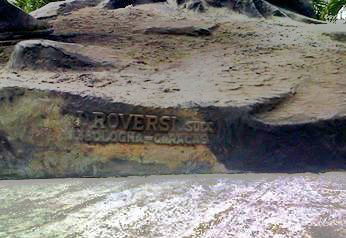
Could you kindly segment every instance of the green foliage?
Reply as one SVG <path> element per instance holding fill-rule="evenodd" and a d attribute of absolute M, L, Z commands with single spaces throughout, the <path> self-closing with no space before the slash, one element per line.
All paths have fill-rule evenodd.
<path fill-rule="evenodd" d="M 336 21 L 337 14 L 338 14 L 342 7 L 346 5 L 346 0 L 332 0 L 328 1 L 324 0 L 312 0 L 316 14 L 317 18 L 321 20 L 332 21 L 332 22 Z"/>
<path fill-rule="evenodd" d="M 315 10 L 316 18 L 321 19 L 319 20 L 323 20 L 323 17 L 322 16 L 324 11 L 328 4 L 329 3 L 324 0 L 312 0 L 314 9 Z"/>
<path fill-rule="evenodd" d="M 58 0 L 14 0 L 14 4 L 26 12 L 30 12 L 42 7 L 47 4 L 51 2 L 60 1 Z"/>

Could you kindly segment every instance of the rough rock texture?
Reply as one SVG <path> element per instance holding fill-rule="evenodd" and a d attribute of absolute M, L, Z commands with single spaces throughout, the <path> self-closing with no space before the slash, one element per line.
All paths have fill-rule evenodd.
<path fill-rule="evenodd" d="M 21 31 L 25 31 L 40 30 L 45 29 L 49 26 L 44 22 L 40 21 L 38 21 L 29 15 L 23 12 L 18 8 L 9 3 L 5 0 L 0 0 L 0 33 L 5 32 Z"/>
<path fill-rule="evenodd" d="M 30 13 L 32 16 L 38 19 L 45 19 L 49 18 L 56 17 L 59 15 L 68 14 L 69 12 L 77 10 L 86 7 L 90 7 L 95 6 L 101 2 L 101 0 L 64 0 L 66 1 L 61 1 L 53 2 L 49 3 L 41 8 L 34 11 Z"/>
<path fill-rule="evenodd" d="M 271 3 L 277 6 L 285 8 L 309 17 L 313 18 L 315 15 L 313 7 L 312 2 L 311 0 L 267 0 L 267 2 Z"/>
<path fill-rule="evenodd" d="M 332 25 L 307 25 L 284 18 L 276 19 L 251 19 L 219 8 L 200 14 L 174 9 L 164 4 L 148 4 L 111 11 L 99 8 L 84 8 L 51 21 L 57 33 L 72 37 L 64 39 L 77 45 L 65 44 L 54 51 L 57 56 L 47 60 L 52 42 L 45 48 L 45 41 L 27 41 L 15 46 L 32 45 L 17 59 L 29 66 L 24 70 L 20 67 L 6 67 L 13 47 L 1 46 L 0 105 L 0 178 L 29 178 L 83 176 L 109 176 L 188 173 L 227 173 L 243 171 L 257 171 L 278 172 L 344 170 L 346 154 L 346 85 L 344 81 L 346 56 L 346 45 L 321 33 L 331 29 Z M 70 52 L 113 63 L 113 67 L 79 70 L 79 64 L 64 63 L 61 59 L 69 59 Z M 147 34 L 150 29 L 192 29 L 197 26 L 211 26 L 218 25 L 209 35 L 197 36 L 155 33 Z M 58 70 L 52 66 L 61 65 Z"/>
<path fill-rule="evenodd" d="M 224 7 L 248 16 L 251 17 L 255 17 L 259 18 L 264 17 L 266 18 L 274 16 L 283 17 L 288 17 L 293 19 L 299 21 L 306 23 L 312 23 L 319 24 L 324 23 L 313 18 L 315 16 L 313 7 L 310 0 L 306 0 L 284 1 L 280 1 L 250 0 L 205 0 L 177 0 L 177 5 L 183 8 L 200 12 L 204 12 L 210 7 L 218 7 L 216 8 Z"/>
<path fill-rule="evenodd" d="M 210 36 L 214 30 L 219 26 L 215 25 L 214 26 L 206 27 L 191 26 L 181 27 L 154 27 L 145 29 L 144 32 L 146 34 L 162 34 L 167 35 L 165 34 L 172 35 L 177 35 L 196 36 Z"/>
<path fill-rule="evenodd" d="M 8 67 L 13 70 L 20 69 L 30 69 L 34 70 L 43 69 L 49 70 L 66 69 L 80 70 L 85 69 L 94 69 L 102 67 L 111 67 L 113 63 L 108 62 L 101 58 L 97 59 L 92 55 L 87 55 L 82 51 L 86 51 L 86 47 L 76 44 L 63 43 L 46 40 L 30 40 L 26 41 L 23 41 L 17 44 L 12 54 L 8 64 Z"/>
<path fill-rule="evenodd" d="M 72 11 L 87 7 L 98 5 L 98 7 L 106 9 L 115 9 L 124 8 L 130 5 L 136 6 L 137 5 L 152 3 L 166 2 L 170 5 L 174 5 L 194 11 L 203 12 L 210 7 L 225 7 L 241 13 L 251 17 L 287 16 L 301 20 L 301 19 L 293 13 L 294 12 L 301 14 L 308 17 L 314 17 L 314 13 L 312 5 L 309 0 L 281 1 L 277 1 L 273 0 L 269 1 L 261 0 L 185 0 L 172 0 L 168 1 L 164 0 L 105 0 L 100 2 L 100 0 L 96 1 L 86 0 L 68 0 L 64 1 L 54 2 L 48 4 L 40 9 L 39 9 L 30 14 L 39 19 L 45 19 L 68 13 Z M 293 12 L 286 12 L 289 10 L 293 11 Z M 311 19 L 310 23 L 314 23 Z"/>
<path fill-rule="evenodd" d="M 9 3 L 5 0 L 0 0 L 0 40 L 4 40 L 21 38 L 30 37 L 40 37 L 48 35 L 52 33 L 53 31 L 47 23 L 42 21 L 37 20 L 31 16 L 25 13 L 18 8 Z"/>
<path fill-rule="evenodd" d="M 346 32 L 328 32 L 330 33 L 325 33 L 325 35 L 330 36 L 332 39 L 343 42 L 346 42 Z"/>
<path fill-rule="evenodd" d="M 162 0 L 105 0 L 99 5 L 106 8 L 111 9 L 123 8 L 129 5 L 138 5 L 147 3 L 166 2 L 172 4 L 176 4 L 183 7 L 191 10 L 204 11 L 208 6 L 217 7 L 228 7 L 234 10 L 242 12 L 252 16 L 257 16 L 261 15 L 266 16 L 274 14 L 272 13 L 279 14 L 278 9 L 271 5 L 272 4 L 301 14 L 312 18 L 315 16 L 314 12 L 313 7 L 310 0 L 266 0 L 268 1 L 260 0 L 168 0 L 170 1 Z"/>
<path fill-rule="evenodd" d="M 45 180 L 0 181 L 0 195 L 3 201 L 0 205 L 0 236 L 7 237 L 15 236 L 20 237 L 52 237 L 57 238 L 76 237 L 80 238 L 111 237 L 121 238 L 138 237 L 173 238 L 184 237 L 217 238 L 244 237 L 279 237 L 342 238 L 346 237 L 346 174 L 342 172 L 333 172 L 318 174 L 255 174 L 159 176 L 116 178 L 55 179 Z"/>

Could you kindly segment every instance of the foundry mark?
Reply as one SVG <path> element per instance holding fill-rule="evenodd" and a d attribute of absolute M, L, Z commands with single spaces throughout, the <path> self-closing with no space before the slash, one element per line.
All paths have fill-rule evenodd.
<path fill-rule="evenodd" d="M 187 120 L 181 120 L 175 116 L 144 114 L 131 114 L 111 112 L 112 113 L 98 112 L 93 112 L 89 113 L 82 111 L 77 111 L 77 117 L 75 124 L 74 137 L 80 141 L 86 143 L 114 143 L 143 144 L 148 143 L 174 145 L 187 145 L 208 144 L 209 134 L 216 134 L 216 123 L 209 121 Z"/>

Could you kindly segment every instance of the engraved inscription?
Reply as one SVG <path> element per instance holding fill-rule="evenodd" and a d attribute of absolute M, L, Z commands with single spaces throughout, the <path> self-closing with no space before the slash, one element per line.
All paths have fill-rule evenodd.
<path fill-rule="evenodd" d="M 89 113 L 81 111 L 77 111 L 77 117 L 74 126 L 75 126 L 74 137 L 85 143 L 117 143 L 140 144 L 151 143 L 165 145 L 187 145 L 208 144 L 209 134 L 216 134 L 216 126 L 214 122 L 196 121 L 186 121 L 180 120 L 175 116 L 159 115 L 130 114 L 111 112 L 112 113 L 96 112 Z"/>

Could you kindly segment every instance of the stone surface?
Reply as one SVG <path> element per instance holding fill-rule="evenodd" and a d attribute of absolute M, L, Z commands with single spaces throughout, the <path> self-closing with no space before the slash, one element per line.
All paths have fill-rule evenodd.
<path fill-rule="evenodd" d="M 201 36 L 210 36 L 214 30 L 219 26 L 215 25 L 214 26 L 206 27 L 191 26 L 181 27 L 153 27 L 145 29 L 144 32 L 146 34 L 150 34 L 177 35 L 196 36 L 196 37 Z"/>
<path fill-rule="evenodd" d="M 271 5 L 272 4 L 298 13 L 304 15 L 308 17 L 314 17 L 314 12 L 312 4 L 310 0 L 266 0 L 268 1 L 260 0 L 168 0 L 124 0 L 105 0 L 99 5 L 105 8 L 112 9 L 123 8 L 130 5 L 137 5 L 149 3 L 168 2 L 168 4 L 175 4 L 182 7 L 190 10 L 203 11 L 209 6 L 216 7 L 228 7 L 234 10 L 254 16 L 258 16 L 259 13 L 267 17 L 273 11 L 277 12 L 277 8 Z"/>
<path fill-rule="evenodd" d="M 37 20 L 31 16 L 25 13 L 18 8 L 9 3 L 5 0 L 0 0 L 0 40 L 5 40 L 21 38 L 44 36 L 48 35 L 54 31 L 50 29 L 50 26 L 46 22 Z"/>
<path fill-rule="evenodd" d="M 330 36 L 332 39 L 343 42 L 346 42 L 346 29 L 345 32 L 333 32 L 325 33 L 325 35 Z"/>
<path fill-rule="evenodd" d="M 29 31 L 46 29 L 48 26 L 45 22 L 39 21 L 27 14 L 23 12 L 18 8 L 9 3 L 5 0 L 1 0 L 0 3 L 0 32 L 26 31 Z"/>
<path fill-rule="evenodd" d="M 268 0 L 266 1 L 277 6 L 282 7 L 289 10 L 296 12 L 300 14 L 308 17 L 313 18 L 315 15 L 313 7 L 312 2 L 311 0 Z"/>
<path fill-rule="evenodd" d="M 15 47 L 1 46 L 0 68 L 0 132 L 1 178 L 83 177 L 88 176 L 113 176 L 194 173 L 226 173 L 250 171 L 282 172 L 344 170 L 346 166 L 346 123 L 346 86 L 344 82 L 346 55 L 345 44 L 322 34 L 327 29 L 331 29 L 332 25 L 307 25 L 285 18 L 263 19 L 243 17 L 223 8 L 216 8 L 199 15 L 164 4 L 145 4 L 128 8 L 109 10 L 98 8 L 84 8 L 51 21 L 57 34 L 64 34 L 72 38 L 61 38 L 74 44 L 59 43 L 48 41 L 23 41 Z M 209 35 L 146 34 L 145 29 L 188 29 L 199 26 L 211 26 L 218 25 Z M 97 62 L 111 62 L 113 67 L 81 67 L 69 59 L 77 54 Z M 18 61 L 12 59 L 8 62 L 10 52 L 18 56 L 19 67 L 5 67 Z"/>
<path fill-rule="evenodd" d="M 13 70 L 18 70 L 28 69 L 37 70 L 41 69 L 52 70 L 62 69 L 81 70 L 86 69 L 90 70 L 102 67 L 104 68 L 108 67 L 112 67 L 112 63 L 108 62 L 101 58 L 97 59 L 92 55 L 83 54 L 83 51 L 87 50 L 80 45 L 76 44 L 63 43 L 46 40 L 29 40 L 20 42 L 16 45 L 9 61 L 8 67 Z"/>
<path fill-rule="evenodd" d="M 40 30 L 19 31 L 7 32 L 0 33 L 0 40 L 2 44 L 5 44 L 5 42 L 9 42 L 11 44 L 15 44 L 16 41 L 27 39 L 48 38 L 54 33 L 54 30 L 50 28 L 46 29 Z"/>
<path fill-rule="evenodd" d="M 38 19 L 46 19 L 56 17 L 59 15 L 67 14 L 73 11 L 86 7 L 90 7 L 98 5 L 101 1 L 102 0 L 67 0 L 63 1 L 51 2 L 41 8 L 34 11 L 30 13 L 32 16 Z"/>
<path fill-rule="evenodd" d="M 168 4 L 177 6 L 191 10 L 202 12 L 206 10 L 209 6 L 214 7 L 227 7 L 233 10 L 252 17 L 286 16 L 294 18 L 297 20 L 301 20 L 306 18 L 300 18 L 295 16 L 294 12 L 304 15 L 308 17 L 314 17 L 313 8 L 311 2 L 307 0 L 283 1 L 279 1 L 271 0 L 273 1 L 255 0 L 234 0 L 230 1 L 226 0 L 174 0 L 172 1 L 160 0 L 105 0 L 100 2 L 100 0 L 96 1 L 86 0 L 67 0 L 65 1 L 53 2 L 31 13 L 31 15 L 39 19 L 45 19 L 68 13 L 75 10 L 85 7 L 99 5 L 97 6 L 106 9 L 114 9 L 125 8 L 126 6 L 133 5 L 133 6 L 150 3 L 168 2 Z M 294 11 L 286 15 L 281 8 Z M 312 19 L 310 23 L 315 23 Z"/>
<path fill-rule="evenodd" d="M 296 0 L 292 1 L 290 0 L 284 1 L 268 0 L 270 1 L 260 0 L 199 0 L 177 0 L 176 3 L 180 6 L 184 8 L 201 12 L 205 11 L 209 7 L 226 7 L 233 10 L 241 13 L 251 17 L 257 17 L 284 16 L 295 17 L 294 12 L 311 18 L 314 17 L 314 11 L 310 0 Z M 290 10 L 292 13 L 288 14 L 284 13 Z M 298 21 L 301 18 L 296 17 Z"/>
<path fill-rule="evenodd" d="M 159 237 L 163 238 L 194 237 L 210 238 L 247 237 L 302 237 L 325 238 L 344 238 L 346 234 L 346 173 L 339 172 L 318 174 L 258 174 L 159 176 L 94 179 L 96 178 L 10 181 L 0 181 L 0 211 L 0 237 L 53 237 L 57 238 L 74 237 L 84 238 L 107 237 L 127 238 L 132 237 Z"/>

